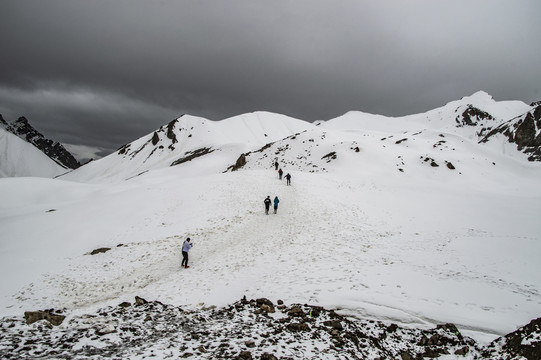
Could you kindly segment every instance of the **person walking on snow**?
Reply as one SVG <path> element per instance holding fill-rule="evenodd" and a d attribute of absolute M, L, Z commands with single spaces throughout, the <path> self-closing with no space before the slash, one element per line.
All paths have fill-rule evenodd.
<path fill-rule="evenodd" d="M 189 268 L 188 263 L 188 253 L 191 248 L 192 248 L 193 244 L 191 243 L 191 239 L 188 237 L 184 242 L 183 244 L 182 251 L 183 260 L 182 261 L 181 266 L 185 268 Z"/>
<path fill-rule="evenodd" d="M 291 185 L 291 176 L 289 173 L 284 177 L 286 177 L 287 183 L 287 185 Z"/>
<path fill-rule="evenodd" d="M 265 208 L 265 214 L 268 215 L 269 213 L 270 206 L 271 202 L 270 196 L 266 196 L 268 197 L 264 200 Z"/>
<path fill-rule="evenodd" d="M 277 196 L 274 199 L 274 214 L 278 213 L 277 212 L 279 200 Z"/>
<path fill-rule="evenodd" d="M 282 169 L 279 169 L 278 173 L 279 175 L 279 179 L 282 180 L 282 177 L 283 173 Z"/>
<path fill-rule="evenodd" d="M 275 170 L 278 170 L 278 166 L 279 166 L 277 159 L 274 164 L 275 166 Z"/>

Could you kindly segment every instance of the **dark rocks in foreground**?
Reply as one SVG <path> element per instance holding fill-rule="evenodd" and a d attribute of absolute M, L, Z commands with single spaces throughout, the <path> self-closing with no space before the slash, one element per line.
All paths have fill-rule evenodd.
<path fill-rule="evenodd" d="M 77 359 L 134 358 L 249 359 L 275 360 L 310 359 L 414 359 L 437 358 L 443 355 L 450 355 L 458 359 L 541 359 L 541 318 L 504 337 L 497 339 L 486 347 L 479 346 L 473 339 L 463 336 L 454 324 L 444 324 L 432 329 L 413 329 L 386 322 L 351 318 L 317 306 L 295 304 L 287 307 L 281 300 L 276 305 L 267 299 L 248 300 L 244 298 L 228 307 L 188 310 L 136 297 L 135 303 L 124 302 L 117 306 L 99 310 L 96 314 L 77 316 L 53 327 L 46 317 L 29 326 L 23 318 L 3 318 L 1 324 L 0 359 Z"/>

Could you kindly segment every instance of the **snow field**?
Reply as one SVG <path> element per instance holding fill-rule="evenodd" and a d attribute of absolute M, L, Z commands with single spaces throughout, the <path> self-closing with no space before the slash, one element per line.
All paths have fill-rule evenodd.
<path fill-rule="evenodd" d="M 351 315 L 429 327 L 435 323 L 454 322 L 460 329 L 491 337 L 509 332 L 538 316 L 541 309 L 540 282 L 537 275 L 536 262 L 540 249 L 536 212 L 539 196 L 526 197 L 518 204 L 513 190 L 508 194 L 493 186 L 481 191 L 474 185 L 458 187 L 417 177 L 415 185 L 404 180 L 403 174 L 376 180 L 363 171 L 346 178 L 332 174 L 292 171 L 292 187 L 279 180 L 274 170 L 249 170 L 210 176 L 185 177 L 182 167 L 146 174 L 123 183 L 108 186 L 75 184 L 42 179 L 3 181 L 2 191 L 13 194 L 13 204 L 3 203 L 0 222 L 7 235 L 2 242 L 2 272 L 15 274 L 2 280 L 4 314 L 19 314 L 28 309 L 67 308 L 73 314 L 132 300 L 135 295 L 180 306 L 205 306 L 230 304 L 245 295 L 249 298 L 266 297 L 274 301 L 281 299 L 289 303 L 308 303 L 338 309 Z M 189 236 L 195 241 L 190 256 L 190 269 L 180 268 L 182 242 Z M 268 195 L 280 197 L 278 214 L 264 215 L 263 199 Z M 89 252 L 99 247 L 111 247 L 108 252 L 90 256 Z M 19 189 L 25 189 L 27 202 L 16 201 Z"/>

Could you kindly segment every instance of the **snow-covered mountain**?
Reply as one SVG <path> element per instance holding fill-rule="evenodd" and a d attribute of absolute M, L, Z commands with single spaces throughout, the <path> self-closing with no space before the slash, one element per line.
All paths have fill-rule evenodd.
<path fill-rule="evenodd" d="M 300 134 L 304 145 L 301 153 L 295 154 L 296 169 L 314 171 L 323 169 L 328 159 L 317 165 L 325 155 L 336 159 L 336 152 L 340 147 L 336 142 L 343 143 L 343 139 L 350 139 L 348 144 L 342 146 L 348 154 L 352 148 L 359 153 L 362 147 L 358 144 L 359 133 L 367 141 L 369 137 L 377 141 L 369 147 L 378 154 L 369 156 L 380 157 L 387 153 L 386 144 L 397 142 L 408 148 L 418 145 L 417 151 L 409 154 L 421 157 L 429 164 L 437 164 L 429 154 L 434 147 L 446 152 L 461 146 L 466 143 L 473 147 L 491 131 L 508 120 L 528 113 L 533 107 L 519 101 L 505 101 L 497 102 L 485 92 L 480 92 L 425 113 L 393 118 L 359 112 L 350 112 L 338 118 L 311 123 L 281 115 L 263 112 L 250 113 L 215 122 L 187 115 L 174 120 L 154 132 L 121 147 L 117 152 L 97 161 L 92 162 L 61 177 L 66 180 L 90 182 L 116 181 L 128 179 L 150 170 L 173 166 L 196 159 L 199 165 L 210 173 L 225 170 L 232 167 L 242 153 L 249 159 L 259 156 L 257 163 L 260 167 L 263 162 L 270 163 L 292 148 L 289 144 Z M 496 142 L 493 146 L 478 147 L 482 153 L 496 147 L 510 148 L 509 140 Z M 440 152 L 437 157 L 441 164 L 461 162 L 460 158 L 451 154 L 446 160 Z M 392 167 L 405 161 L 401 158 L 397 161 L 393 152 L 386 162 Z M 219 168 L 209 168 L 207 162 L 219 164 Z M 508 155 L 522 155 L 515 151 L 509 151 Z M 218 163 L 213 158 L 221 158 Z M 311 148 L 319 149 L 312 153 Z"/>
<path fill-rule="evenodd" d="M 6 122 L 0 114 L 0 128 L 15 135 L 37 148 L 48 157 L 65 169 L 75 169 L 80 166 L 79 162 L 75 159 L 71 153 L 64 148 L 62 144 L 46 138 L 30 124 L 25 117 L 20 117 L 15 121 L 11 123 Z M 20 158 L 20 160 L 24 160 L 24 158 Z"/>
<path fill-rule="evenodd" d="M 46 177 L 51 178 L 66 172 L 66 168 L 58 164 L 52 160 L 36 147 L 0 127 L 0 178 L 5 177 L 22 177 L 29 176 Z"/>
<path fill-rule="evenodd" d="M 453 322 L 460 333 L 452 351 L 461 351 L 460 358 L 475 359 L 484 353 L 461 336 L 470 336 L 483 345 L 520 328 L 541 315 L 541 282 L 538 259 L 541 252 L 541 228 L 538 217 L 541 207 L 541 163 L 531 160 L 503 135 L 493 135 L 488 142 L 480 141 L 511 119 L 535 118 L 537 109 L 521 102 L 497 102 L 485 93 L 477 93 L 426 113 L 394 118 L 355 112 L 314 124 L 270 113 L 254 113 L 215 122 L 186 115 L 127 145 L 115 153 L 55 179 L 31 178 L 0 178 L 0 272 L 11 275 L 1 278 L 0 315 L 15 317 L 4 322 L 13 324 L 9 340 L 40 330 L 56 339 L 72 333 L 62 356 L 101 351 L 123 351 L 129 357 L 159 356 L 213 358 L 222 340 L 230 343 L 230 358 L 256 343 L 260 359 L 263 353 L 287 349 L 299 359 L 320 351 L 320 357 L 331 359 L 338 340 L 355 343 L 330 325 L 333 348 L 324 353 L 318 339 L 303 335 L 304 323 L 314 329 L 330 319 L 294 321 L 285 313 L 262 313 L 264 318 L 277 324 L 277 342 L 255 327 L 240 333 L 224 328 L 225 320 L 259 319 L 240 298 L 268 298 L 274 303 L 305 304 L 303 312 L 321 306 L 366 325 L 367 331 L 344 326 L 348 334 L 380 343 L 408 334 L 407 329 L 427 329 Z M 25 310 L 62 309 L 69 320 L 52 330 L 41 325 L 25 325 L 21 319 Z M 429 343 L 419 334 L 398 344 L 388 358 L 406 357 L 400 351 Z M 145 323 L 167 331 L 167 342 L 141 340 Z M 182 242 L 187 236 L 194 240 L 189 269 L 180 268 Z M 262 200 L 267 196 L 280 198 L 277 215 L 265 215 Z M 127 304 L 137 296 L 156 301 L 143 317 L 140 308 Z M 534 330 L 518 340 L 521 345 L 541 345 L 540 331 Z M 175 334 L 157 319 L 164 316 L 178 324 L 180 313 L 186 321 Z M 279 180 L 273 162 L 293 177 L 291 186 Z M 290 332 L 299 331 L 299 349 L 292 350 Z M 197 340 L 203 332 L 217 337 L 212 345 Z M 141 352 L 120 345 L 131 335 Z M 373 359 L 386 353 L 368 351 L 362 356 Z M 511 338 L 503 338 L 493 346 L 500 347 Z M 204 322 L 218 328 L 202 328 Z M 506 357 L 485 355 L 493 360 Z M 226 338 L 232 332 L 239 338 Z"/>
<path fill-rule="evenodd" d="M 225 164 L 231 162 L 242 153 L 289 136 L 294 133 L 314 127 L 310 123 L 282 115 L 264 112 L 255 112 L 234 117 L 217 122 L 197 117 L 186 115 L 172 121 L 154 132 L 123 146 L 116 152 L 104 158 L 90 163 L 63 176 L 63 180 L 86 181 L 115 181 L 128 179 L 150 170 L 173 166 L 198 158 L 199 170 L 214 173 L 225 170 Z M 208 166 L 209 158 L 211 163 L 220 164 L 217 168 Z M 214 161 L 215 157 L 221 159 L 219 162 Z"/>

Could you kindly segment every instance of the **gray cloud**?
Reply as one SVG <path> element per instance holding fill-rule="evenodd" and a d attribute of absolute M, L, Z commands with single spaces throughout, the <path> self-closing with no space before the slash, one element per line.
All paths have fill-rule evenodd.
<path fill-rule="evenodd" d="M 314 0 L 278 1 L 228 0 L 145 1 L 139 0 L 91 1 L 46 1 L 8 0 L 0 3 L 0 42 L 3 54 L 0 60 L 0 112 L 8 119 L 24 114 L 44 134 L 67 143 L 113 149 L 151 131 L 184 112 L 216 120 L 255 110 L 274 111 L 310 121 L 335 117 L 351 109 L 396 116 L 425 111 L 480 90 L 486 90 L 498 100 L 518 99 L 527 102 L 541 99 L 541 74 L 537 63 L 541 53 L 538 37 L 541 27 L 535 16 L 541 9 L 539 1 L 466 1 L 396 0 L 378 1 L 320 1 Z"/>

